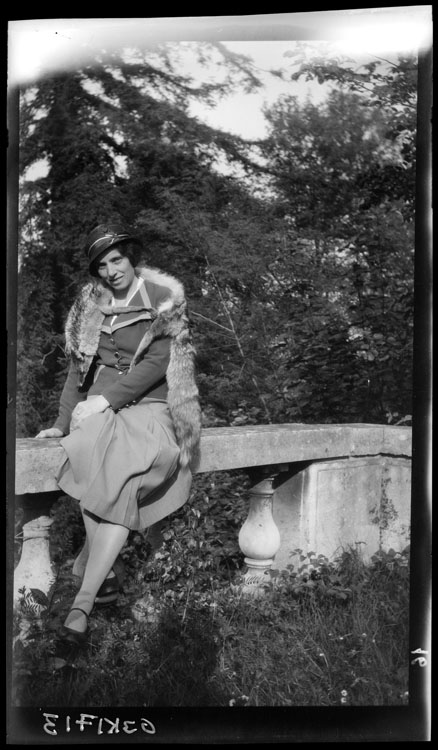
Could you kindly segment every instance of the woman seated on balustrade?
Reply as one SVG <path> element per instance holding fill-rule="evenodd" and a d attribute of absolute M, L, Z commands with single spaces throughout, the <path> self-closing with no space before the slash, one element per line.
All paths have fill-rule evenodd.
<path fill-rule="evenodd" d="M 94 606 L 106 604 L 116 599 L 123 575 L 123 564 L 120 554 L 131 530 L 144 530 L 182 506 L 188 498 L 192 478 L 190 466 L 196 452 L 200 433 L 200 409 L 194 371 L 194 351 L 190 337 L 183 286 L 174 277 L 139 263 L 140 241 L 119 223 L 100 224 L 89 234 L 85 249 L 92 281 L 83 287 L 70 310 L 66 324 L 66 348 L 71 364 L 60 400 L 59 415 L 53 427 L 39 431 L 37 438 L 60 437 L 65 457 L 57 475 L 58 486 L 68 495 L 79 501 L 86 533 L 86 543 L 72 570 L 83 579 L 61 631 L 62 637 L 76 644 L 85 641 L 88 634 L 88 618 Z"/>

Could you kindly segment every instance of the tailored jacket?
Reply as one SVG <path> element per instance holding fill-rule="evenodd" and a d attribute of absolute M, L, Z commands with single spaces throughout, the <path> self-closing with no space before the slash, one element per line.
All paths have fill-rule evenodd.
<path fill-rule="evenodd" d="M 71 361 L 70 370 L 61 400 L 65 407 L 55 424 L 64 431 L 66 410 L 70 414 L 76 403 L 93 393 L 92 378 L 99 364 L 108 364 L 110 355 L 117 355 L 112 366 L 120 371 L 121 377 L 116 383 L 101 391 L 115 411 L 131 404 L 144 395 L 167 399 L 180 451 L 180 466 L 188 466 L 196 458 L 201 430 L 201 412 L 195 376 L 195 352 L 189 330 L 186 301 L 182 284 L 172 276 L 144 265 L 134 269 L 143 282 L 128 306 L 113 305 L 111 291 L 99 280 L 86 284 L 79 293 L 69 312 L 65 328 L 66 351 Z M 113 326 L 108 325 L 112 318 Z"/>

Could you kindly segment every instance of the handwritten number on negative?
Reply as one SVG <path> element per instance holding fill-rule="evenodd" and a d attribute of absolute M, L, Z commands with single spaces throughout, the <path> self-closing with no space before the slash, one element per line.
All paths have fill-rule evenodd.
<path fill-rule="evenodd" d="M 421 667 L 425 667 L 427 665 L 427 661 L 425 657 L 423 656 L 419 656 L 417 657 L 411 661 L 411 665 L 417 665 Z M 412 651 L 411 650 L 411 654 L 428 654 L 428 651 L 423 650 L 419 648 Z"/>

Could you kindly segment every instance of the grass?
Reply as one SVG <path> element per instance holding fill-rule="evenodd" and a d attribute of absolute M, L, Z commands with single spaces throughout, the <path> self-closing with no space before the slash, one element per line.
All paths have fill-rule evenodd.
<path fill-rule="evenodd" d="M 124 552 L 130 576 L 118 604 L 92 613 L 90 639 L 85 647 L 69 652 L 57 640 L 57 631 L 77 586 L 71 575 L 71 559 L 63 559 L 49 609 L 41 621 L 25 621 L 15 615 L 13 704 L 17 706 L 57 705 L 62 706 L 342 706 L 404 705 L 408 698 L 408 639 L 409 551 L 381 553 L 365 566 L 357 549 L 344 551 L 334 563 L 319 555 L 302 555 L 300 568 L 271 572 L 260 597 L 244 595 L 239 584 L 240 574 L 211 556 L 211 567 L 193 568 L 195 557 L 188 556 L 189 574 L 185 569 L 178 546 L 175 553 L 175 536 L 169 536 L 157 558 L 166 574 L 152 576 L 157 567 L 146 554 L 139 555 L 138 538 Z M 154 615 L 139 622 L 133 617 L 132 606 L 145 591 L 149 591 Z M 178 518 L 196 535 L 195 515 L 188 508 Z M 61 528 L 66 528 L 63 509 Z"/>
<path fill-rule="evenodd" d="M 378 559 L 369 569 L 361 563 L 356 552 L 349 552 L 319 577 L 283 575 L 281 582 L 274 583 L 263 600 L 237 602 L 229 623 L 223 650 L 223 664 L 234 666 L 230 686 L 236 702 L 254 706 L 402 705 L 407 699 L 408 628 L 407 561 L 404 556 Z"/>

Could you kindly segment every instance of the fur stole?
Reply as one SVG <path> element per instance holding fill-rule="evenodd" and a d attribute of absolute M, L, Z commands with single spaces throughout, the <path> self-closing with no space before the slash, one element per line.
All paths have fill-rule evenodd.
<path fill-rule="evenodd" d="M 78 372 L 78 386 L 83 384 L 97 351 L 104 317 L 109 314 L 120 314 L 148 309 L 152 320 L 151 326 L 140 342 L 130 365 L 132 369 L 156 337 L 167 336 L 171 338 L 170 359 L 166 375 L 168 390 L 168 404 L 180 450 L 180 464 L 185 467 L 196 459 L 201 429 L 201 413 L 198 390 L 195 378 L 195 351 L 191 341 L 183 286 L 177 279 L 160 271 L 142 266 L 135 269 L 138 276 L 167 289 L 168 293 L 156 308 L 146 308 L 142 306 L 127 306 L 119 307 L 111 305 L 111 292 L 99 280 L 84 285 L 70 310 L 65 327 L 66 349 Z"/>

